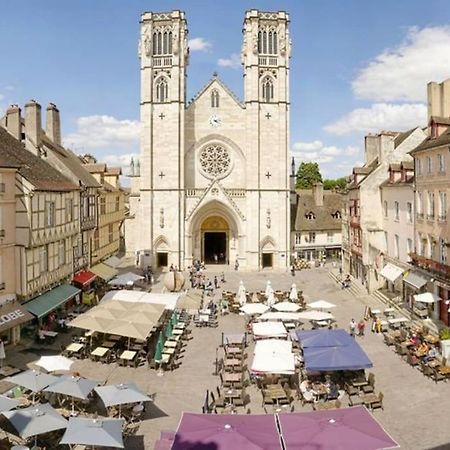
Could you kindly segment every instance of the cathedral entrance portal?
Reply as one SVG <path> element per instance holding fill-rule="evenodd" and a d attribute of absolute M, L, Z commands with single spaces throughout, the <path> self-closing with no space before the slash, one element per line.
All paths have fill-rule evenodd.
<path fill-rule="evenodd" d="M 229 226 L 225 219 L 219 216 L 211 216 L 204 220 L 201 226 L 202 242 L 202 258 L 205 263 L 212 263 L 227 264 L 229 257 Z"/>

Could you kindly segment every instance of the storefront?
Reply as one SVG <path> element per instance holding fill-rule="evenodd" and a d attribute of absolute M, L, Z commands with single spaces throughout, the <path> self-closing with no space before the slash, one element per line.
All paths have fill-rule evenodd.
<path fill-rule="evenodd" d="M 21 325 L 34 319 L 34 317 L 15 300 L 6 302 L 0 305 L 0 336 L 5 344 L 16 344 L 20 341 L 21 333 Z"/>
<path fill-rule="evenodd" d="M 415 305 L 414 299 L 414 295 L 423 293 L 427 292 L 427 283 L 430 281 L 428 276 L 425 274 L 416 270 L 412 270 L 407 272 L 403 278 L 403 299 L 407 307 L 413 311 L 420 317 L 423 305 Z M 428 312 L 433 314 L 434 311 L 430 308 Z"/>
<path fill-rule="evenodd" d="M 88 270 L 83 270 L 74 275 L 72 282 L 75 286 L 81 289 L 81 296 L 83 304 L 91 305 L 95 298 L 95 287 L 94 285 L 97 278 L 97 275 L 92 272 Z"/>
<path fill-rule="evenodd" d="M 442 320 L 448 327 L 450 324 L 450 284 L 440 280 L 435 282 L 435 284 L 437 289 L 436 294 L 441 300 L 440 304 L 439 319 Z"/>
<path fill-rule="evenodd" d="M 387 263 L 380 272 L 379 275 L 385 279 L 388 291 L 397 293 L 401 294 L 402 290 L 402 281 L 401 277 L 405 270 L 391 263 Z"/>
<path fill-rule="evenodd" d="M 68 284 L 62 284 L 31 300 L 23 305 L 25 309 L 38 319 L 40 325 L 46 327 L 44 328 L 52 329 L 54 325 L 54 317 L 59 312 L 61 316 L 65 317 L 67 314 L 74 306 L 80 302 L 80 289 Z"/>

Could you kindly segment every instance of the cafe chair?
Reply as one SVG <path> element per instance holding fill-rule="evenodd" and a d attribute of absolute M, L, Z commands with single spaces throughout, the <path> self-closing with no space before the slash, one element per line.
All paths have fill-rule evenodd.
<path fill-rule="evenodd" d="M 383 402 L 384 395 L 381 391 L 378 395 L 378 401 L 371 404 L 371 409 L 373 410 L 379 408 L 383 409 L 384 411 Z"/>
<path fill-rule="evenodd" d="M 368 384 L 364 386 L 362 386 L 362 389 L 365 394 L 374 392 L 375 379 L 375 375 L 373 373 L 369 373 L 368 378 Z"/>

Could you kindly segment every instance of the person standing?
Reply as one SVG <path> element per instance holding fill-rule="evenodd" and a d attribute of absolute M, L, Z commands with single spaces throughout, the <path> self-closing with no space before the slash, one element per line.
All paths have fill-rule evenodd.
<path fill-rule="evenodd" d="M 218 264 L 218 257 L 217 253 L 214 253 L 213 257 L 214 259 L 215 264 Z"/>
<path fill-rule="evenodd" d="M 363 335 L 364 337 L 365 327 L 365 323 L 363 319 L 361 319 L 358 324 L 358 336 L 362 337 Z"/>
<path fill-rule="evenodd" d="M 214 276 L 214 283 L 215 289 L 218 289 L 218 280 L 217 276 Z"/>
<path fill-rule="evenodd" d="M 349 332 L 350 336 L 354 337 L 355 336 L 356 324 L 355 320 L 352 318 L 350 323 L 349 326 Z"/>
<path fill-rule="evenodd" d="M 239 262 L 237 258 L 235 261 L 235 267 L 234 265 L 235 271 L 237 271 L 239 267 Z"/>
<path fill-rule="evenodd" d="M 3 362 L 6 357 L 5 351 L 4 344 L 3 340 L 0 337 L 0 367 L 3 367 Z"/>

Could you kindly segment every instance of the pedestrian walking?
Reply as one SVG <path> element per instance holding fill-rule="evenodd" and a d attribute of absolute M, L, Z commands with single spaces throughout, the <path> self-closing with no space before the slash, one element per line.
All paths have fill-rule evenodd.
<path fill-rule="evenodd" d="M 218 289 L 218 280 L 217 276 L 214 276 L 214 283 L 215 289 Z"/>
<path fill-rule="evenodd" d="M 291 266 L 291 274 L 294 278 L 295 274 L 295 267 L 293 263 Z"/>
<path fill-rule="evenodd" d="M 361 319 L 358 324 L 358 336 L 362 337 L 363 335 L 364 337 L 365 327 L 365 321 L 362 319 Z"/>
<path fill-rule="evenodd" d="M 0 337 L 0 367 L 3 367 L 3 364 L 4 360 L 6 357 L 5 351 L 4 344 L 3 340 Z"/>
<path fill-rule="evenodd" d="M 356 323 L 354 319 L 352 318 L 350 323 L 349 326 L 349 334 L 353 337 L 355 337 Z"/>
<path fill-rule="evenodd" d="M 239 262 L 237 258 L 235 261 L 235 266 L 234 264 L 235 271 L 238 271 L 239 266 Z"/>

